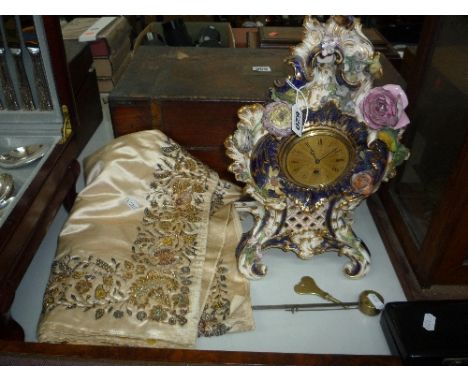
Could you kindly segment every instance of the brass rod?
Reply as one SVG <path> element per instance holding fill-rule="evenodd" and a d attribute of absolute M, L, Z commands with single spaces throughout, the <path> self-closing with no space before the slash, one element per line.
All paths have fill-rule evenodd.
<path fill-rule="evenodd" d="M 351 309 L 359 307 L 359 303 L 355 302 L 345 302 L 341 303 L 322 303 L 300 304 L 289 304 L 267 305 L 256 305 L 252 306 L 252 310 L 280 310 L 295 311 L 318 310 L 332 310 L 333 308 L 344 309 Z"/>

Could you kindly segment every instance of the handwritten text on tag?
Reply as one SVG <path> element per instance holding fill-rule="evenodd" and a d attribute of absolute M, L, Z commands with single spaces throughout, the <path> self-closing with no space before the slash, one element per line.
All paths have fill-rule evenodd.
<path fill-rule="evenodd" d="M 292 125 L 291 127 L 293 132 L 300 137 L 301 135 L 302 137 L 303 127 L 303 119 L 302 110 L 300 109 L 299 108 L 297 104 L 294 104 L 291 109 L 292 117 Z"/>
<path fill-rule="evenodd" d="M 261 72 L 271 72 L 271 67 L 267 66 L 252 66 L 252 71 Z"/>

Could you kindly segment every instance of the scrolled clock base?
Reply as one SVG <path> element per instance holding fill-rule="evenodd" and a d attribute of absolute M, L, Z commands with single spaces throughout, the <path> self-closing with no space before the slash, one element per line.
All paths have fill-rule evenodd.
<path fill-rule="evenodd" d="M 255 280 L 263 278 L 267 272 L 267 266 L 262 262 L 263 251 L 269 248 L 279 248 L 285 251 L 293 251 L 299 258 L 308 259 L 325 252 L 337 252 L 339 256 L 345 256 L 351 261 L 344 266 L 344 272 L 347 277 L 354 279 L 358 279 L 366 275 L 370 267 L 370 254 L 364 242 L 356 236 L 351 227 L 352 221 L 349 211 L 335 208 L 337 204 L 333 203 L 321 206 L 313 215 L 317 217 L 312 222 L 309 213 L 304 213 L 292 204 L 283 210 L 265 208 L 263 205 L 253 202 L 242 207 L 243 212 L 250 213 L 254 218 L 255 223 L 252 229 L 244 234 L 242 239 L 237 248 L 238 267 L 240 272 L 249 279 Z M 326 216 L 335 216 L 331 224 L 327 222 Z"/>

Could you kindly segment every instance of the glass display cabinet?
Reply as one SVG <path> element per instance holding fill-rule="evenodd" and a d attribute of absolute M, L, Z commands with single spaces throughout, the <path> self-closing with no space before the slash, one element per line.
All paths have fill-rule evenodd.
<path fill-rule="evenodd" d="M 466 16 L 426 17 L 418 47 L 412 66 L 408 68 L 408 85 L 407 92 L 410 99 L 410 110 L 411 128 L 405 138 L 407 144 L 411 149 L 411 157 L 403 166 L 396 178 L 379 192 L 379 197 L 372 200 L 372 210 L 404 289 L 409 299 L 428 298 L 434 299 L 453 298 L 468 298 L 468 239 L 466 232 L 468 221 L 468 188 L 467 177 L 468 171 L 467 142 L 468 110 L 468 20 Z"/>

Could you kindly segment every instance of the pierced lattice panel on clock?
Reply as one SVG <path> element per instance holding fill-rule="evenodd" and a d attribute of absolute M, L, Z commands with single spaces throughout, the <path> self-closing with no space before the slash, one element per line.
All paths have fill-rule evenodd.
<path fill-rule="evenodd" d="M 301 231 L 305 231 L 321 229 L 324 227 L 326 220 L 327 207 L 323 205 L 315 209 L 311 212 L 306 212 L 302 209 L 295 206 L 289 206 L 288 209 L 287 217 L 284 223 L 284 230 Z"/>

